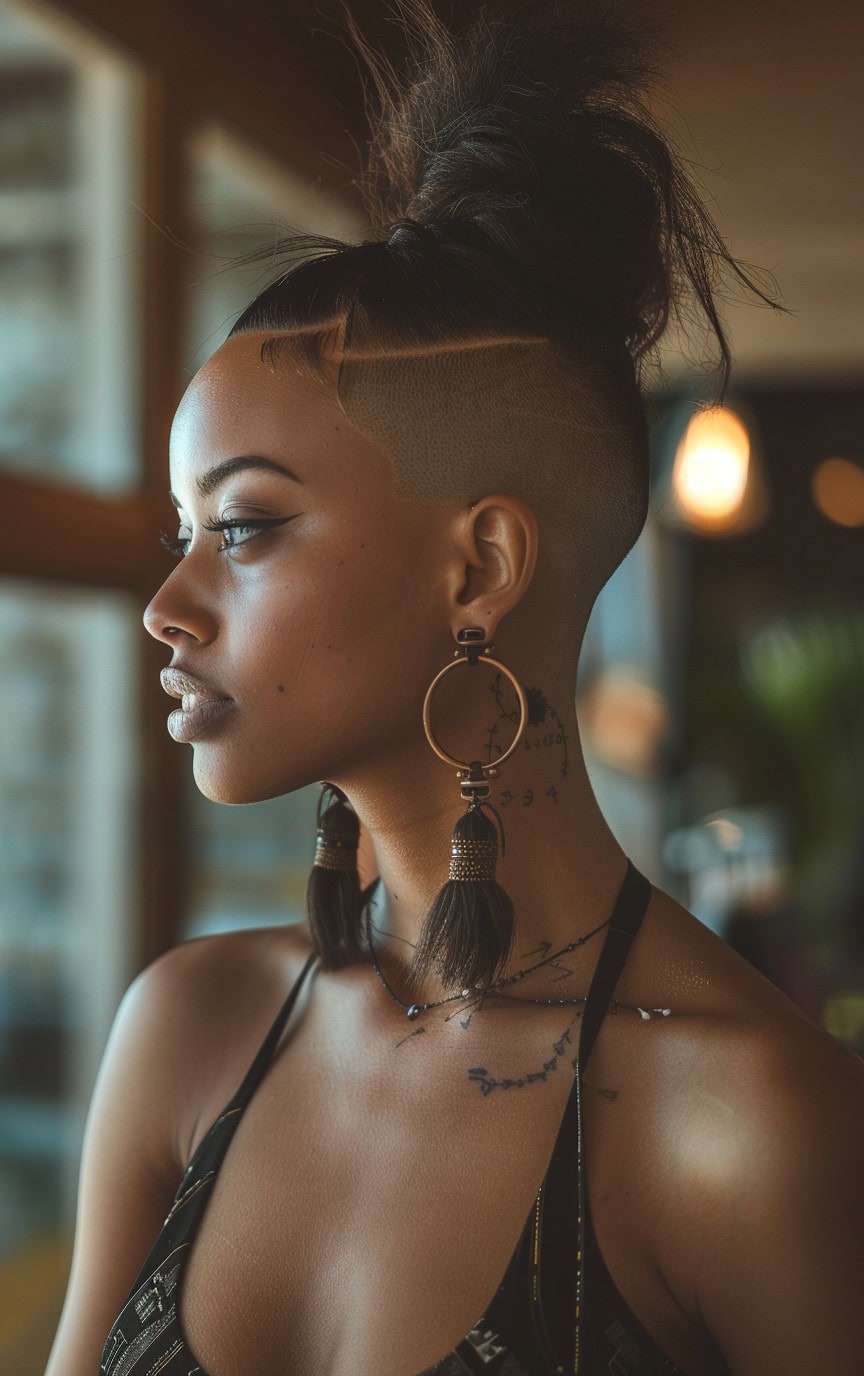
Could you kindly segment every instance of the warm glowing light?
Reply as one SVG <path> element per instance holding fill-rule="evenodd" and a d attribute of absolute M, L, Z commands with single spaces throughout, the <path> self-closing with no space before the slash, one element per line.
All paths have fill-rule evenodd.
<path fill-rule="evenodd" d="M 820 462 L 812 474 L 811 483 L 811 495 L 818 510 L 827 518 L 837 524 L 849 527 L 864 526 L 864 469 L 858 464 L 842 457 L 833 457 Z"/>
<path fill-rule="evenodd" d="M 725 407 L 711 407 L 696 412 L 691 419 L 677 450 L 673 468 L 672 485 L 680 509 L 695 526 L 713 527 L 733 525 L 743 503 L 750 467 L 750 441 L 746 427 L 735 413 Z"/>

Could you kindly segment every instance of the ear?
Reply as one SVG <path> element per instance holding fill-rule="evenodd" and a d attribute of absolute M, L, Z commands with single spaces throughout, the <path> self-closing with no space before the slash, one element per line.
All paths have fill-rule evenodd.
<path fill-rule="evenodd" d="M 453 574 L 453 594 L 452 633 L 467 625 L 483 626 L 487 631 L 487 639 L 491 639 L 500 621 L 524 596 L 534 575 L 539 550 L 539 529 L 535 513 L 524 500 L 510 494 L 496 493 L 481 498 L 460 514 L 456 528 Z"/>

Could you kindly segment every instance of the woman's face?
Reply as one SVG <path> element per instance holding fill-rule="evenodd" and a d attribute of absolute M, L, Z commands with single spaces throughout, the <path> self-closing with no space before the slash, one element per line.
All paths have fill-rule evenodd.
<path fill-rule="evenodd" d="M 171 663 L 200 679 L 213 695 L 234 701 L 192 739 L 196 783 L 205 796 L 225 804 L 260 801 L 357 768 L 423 736 L 420 713 L 425 686 L 453 649 L 442 546 L 457 508 L 395 497 L 387 456 L 344 419 L 331 387 L 300 376 L 289 362 L 266 365 L 258 357 L 263 333 L 230 338 L 195 375 L 176 412 L 170 436 L 170 482 L 185 552 L 144 611 L 145 628 L 172 651 Z M 265 458 L 296 475 L 241 464 L 205 483 L 211 470 L 243 455 Z M 237 520 L 237 529 L 210 532 L 204 522 Z M 254 521 L 279 522 L 257 530 Z M 166 709 L 181 705 L 166 696 Z"/>

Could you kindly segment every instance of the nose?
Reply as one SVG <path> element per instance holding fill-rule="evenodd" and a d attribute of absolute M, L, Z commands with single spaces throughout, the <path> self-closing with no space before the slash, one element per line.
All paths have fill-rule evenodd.
<path fill-rule="evenodd" d="M 181 599 L 179 587 L 171 587 L 172 580 L 169 576 L 144 610 L 142 621 L 145 629 L 153 638 L 173 647 L 178 643 L 178 637 L 187 635 L 196 642 L 207 642 L 213 635 L 212 619 L 204 608 L 186 596 Z"/>
<path fill-rule="evenodd" d="M 166 624 L 165 619 L 154 608 L 152 600 L 145 610 L 142 619 L 143 624 L 148 633 L 156 639 L 172 645 L 175 643 L 175 637 L 182 632 L 182 628 L 175 625 Z"/>

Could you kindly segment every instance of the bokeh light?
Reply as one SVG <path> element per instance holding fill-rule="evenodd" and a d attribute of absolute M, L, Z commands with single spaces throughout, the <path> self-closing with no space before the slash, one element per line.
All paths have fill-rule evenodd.
<path fill-rule="evenodd" d="M 864 467 L 843 457 L 833 457 L 821 461 L 813 472 L 811 483 L 811 493 L 815 506 L 828 519 L 837 524 L 852 528 L 864 525 Z"/>
<path fill-rule="evenodd" d="M 734 525 L 742 505 L 750 471 L 751 447 L 747 428 L 735 413 L 726 407 L 709 407 L 694 412 L 676 452 L 672 478 L 673 489 L 681 512 L 693 525 L 704 528 L 724 528 Z"/>

